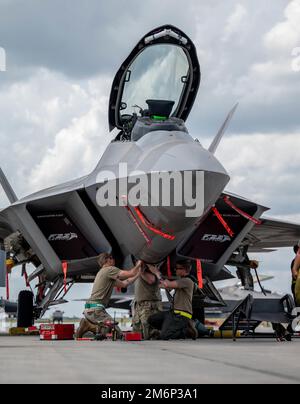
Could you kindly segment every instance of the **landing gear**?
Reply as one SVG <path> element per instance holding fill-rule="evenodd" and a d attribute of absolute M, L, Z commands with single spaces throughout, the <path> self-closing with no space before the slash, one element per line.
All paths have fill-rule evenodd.
<path fill-rule="evenodd" d="M 255 261 L 250 261 L 250 260 L 247 254 L 248 252 L 248 246 L 240 246 L 237 253 L 233 254 L 230 260 L 230 265 L 236 266 L 237 270 L 237 277 L 240 279 L 241 283 L 245 290 L 254 291 L 254 281 L 253 277 L 251 273 L 251 268 L 256 270 L 259 264 Z"/>
<path fill-rule="evenodd" d="M 34 321 L 33 314 L 33 293 L 30 291 L 24 290 L 19 293 L 18 300 L 17 321 L 17 327 L 20 327 L 27 328 L 32 326 Z"/>

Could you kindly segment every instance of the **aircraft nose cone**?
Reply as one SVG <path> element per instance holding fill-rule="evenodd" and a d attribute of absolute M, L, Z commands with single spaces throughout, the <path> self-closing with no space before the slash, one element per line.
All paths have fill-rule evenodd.
<path fill-rule="evenodd" d="M 203 148 L 201 144 L 190 137 L 187 133 L 179 132 L 171 132 L 157 131 L 157 132 L 146 134 L 137 144 L 141 151 L 139 160 L 136 165 L 136 170 L 147 173 L 153 177 L 157 173 L 167 173 L 180 174 L 184 183 L 182 196 L 184 200 L 187 193 L 191 191 L 195 197 L 203 199 L 203 206 L 204 210 L 215 202 L 229 181 L 229 176 L 225 169 L 213 154 Z M 201 194 L 199 188 L 199 181 L 202 182 L 202 189 Z M 174 193 L 177 191 L 175 186 Z"/>
<path fill-rule="evenodd" d="M 161 172 L 194 171 L 200 170 L 206 172 L 218 173 L 228 176 L 227 172 L 215 156 L 201 146 L 203 145 L 196 141 L 187 134 L 182 132 L 168 132 L 158 131 L 153 133 L 149 133 L 136 143 L 141 151 L 139 158 L 136 165 L 136 169 L 146 172 L 157 171 Z"/>

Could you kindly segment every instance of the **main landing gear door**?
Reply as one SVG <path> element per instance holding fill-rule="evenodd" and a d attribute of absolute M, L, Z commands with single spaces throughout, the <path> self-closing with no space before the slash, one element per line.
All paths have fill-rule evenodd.
<path fill-rule="evenodd" d="M 255 220 L 259 219 L 263 213 L 267 208 L 237 196 L 222 194 L 216 204 L 217 211 L 224 220 L 232 232 L 230 236 L 214 211 L 210 211 L 203 222 L 201 222 L 194 232 L 177 250 L 178 255 L 201 260 L 205 268 L 208 269 L 208 273 L 213 270 L 220 271 L 228 261 L 232 254 L 241 244 L 246 236 L 255 224 L 232 208 L 225 203 L 224 198 L 229 197 L 234 206 L 247 215 Z"/>

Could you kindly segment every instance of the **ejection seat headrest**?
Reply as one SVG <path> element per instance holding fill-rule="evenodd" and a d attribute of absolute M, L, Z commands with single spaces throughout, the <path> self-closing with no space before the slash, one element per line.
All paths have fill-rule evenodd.
<path fill-rule="evenodd" d="M 152 100 L 146 100 L 146 102 L 149 108 L 149 115 L 150 117 L 155 116 L 159 116 L 164 117 L 167 119 L 170 115 L 172 111 L 173 107 L 175 103 L 174 101 L 166 100 L 156 100 L 150 99 Z"/>

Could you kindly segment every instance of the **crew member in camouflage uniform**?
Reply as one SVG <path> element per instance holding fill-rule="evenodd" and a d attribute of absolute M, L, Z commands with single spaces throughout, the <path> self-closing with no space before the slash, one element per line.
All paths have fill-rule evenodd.
<path fill-rule="evenodd" d="M 296 306 L 300 307 L 300 248 L 299 248 L 295 259 L 294 262 L 292 270 L 293 278 L 296 281 L 295 286 L 295 300 Z"/>
<path fill-rule="evenodd" d="M 149 324 L 156 329 L 160 330 L 159 338 L 165 340 L 174 339 L 191 338 L 196 339 L 198 336 L 198 332 L 192 319 L 193 312 L 192 303 L 193 295 L 196 289 L 196 285 L 189 276 L 191 271 L 191 261 L 187 260 L 176 262 L 176 280 L 163 280 L 160 282 L 160 286 L 168 290 L 174 289 L 175 293 L 173 297 L 173 302 L 171 310 L 160 312 L 150 316 L 148 320 Z"/>
<path fill-rule="evenodd" d="M 141 332 L 145 340 L 151 339 L 154 329 L 149 326 L 148 319 L 150 316 L 162 310 L 161 294 L 159 285 L 161 277 L 161 274 L 156 266 L 146 265 L 145 264 L 138 278 L 135 283 L 135 299 L 134 306 L 133 327 L 133 331 Z"/>
<path fill-rule="evenodd" d="M 84 318 L 82 319 L 76 335 L 77 338 L 81 338 L 86 332 L 91 332 L 104 339 L 108 333 L 115 329 L 117 334 L 117 338 L 121 338 L 122 334 L 120 328 L 113 324 L 113 318 L 107 313 L 106 308 L 108 306 L 114 287 L 126 288 L 131 284 L 139 277 L 142 261 L 138 261 L 137 265 L 130 270 L 121 270 L 115 266 L 115 258 L 110 254 L 102 253 L 98 259 L 100 270 L 96 276 L 93 287 L 91 296 L 87 303 L 83 314 Z"/>
<path fill-rule="evenodd" d="M 294 270 L 294 266 L 295 262 L 297 259 L 297 255 L 300 250 L 300 242 L 299 240 L 298 244 L 294 245 L 293 249 L 295 256 L 295 257 L 291 263 L 292 279 L 292 281 L 291 288 L 295 303 L 296 301 L 296 295 L 295 291 L 298 274 L 298 270 L 297 268 L 295 272 Z"/>

